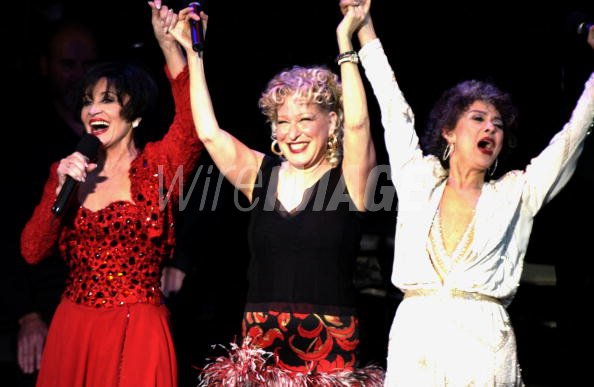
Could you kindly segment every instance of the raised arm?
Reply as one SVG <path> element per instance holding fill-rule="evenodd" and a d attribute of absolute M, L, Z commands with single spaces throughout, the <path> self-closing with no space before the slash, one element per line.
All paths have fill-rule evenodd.
<path fill-rule="evenodd" d="M 168 26 L 174 24 L 177 20 L 177 15 L 169 8 L 165 5 L 162 5 L 162 0 L 148 1 L 152 12 L 151 21 L 155 37 L 163 54 L 170 74 L 174 80 L 178 75 L 182 73 L 186 65 L 186 60 L 181 47 L 173 36 L 168 33 Z"/>
<path fill-rule="evenodd" d="M 566 184 L 574 173 L 580 155 L 581 155 L 586 137 L 591 130 L 594 124 L 594 73 L 592 73 L 587 81 L 568 122 L 564 125 L 563 129 L 554 136 L 546 148 L 537 156 L 531 160 L 525 171 L 526 184 L 524 186 L 525 203 L 529 206 L 534 215 L 540 208 L 557 194 Z"/>
<path fill-rule="evenodd" d="M 414 116 L 400 89 L 396 78 L 374 29 L 370 14 L 367 12 L 366 17 L 358 32 L 361 49 L 359 53 L 362 64 L 365 70 L 365 74 L 371 85 L 380 109 L 386 147 L 388 152 L 394 185 L 398 192 L 401 184 L 408 180 L 396 177 L 407 167 L 414 165 L 411 160 L 422 160 L 423 156 L 419 144 L 419 140 L 414 127 Z M 341 0 L 341 6 L 352 3 L 357 0 Z M 370 0 L 362 0 L 360 4 L 366 4 Z"/>
<path fill-rule="evenodd" d="M 370 15 L 370 0 L 367 1 L 363 0 L 362 6 L 364 7 L 365 11 L 365 18 L 359 28 L 357 32 L 357 36 L 361 47 L 365 46 L 368 43 L 373 40 L 378 38 L 376 33 L 374 29 L 372 19 Z M 341 0 L 341 4 L 344 2 L 355 1 L 359 2 L 359 0 Z"/>
<path fill-rule="evenodd" d="M 202 55 L 192 50 L 189 20 L 192 19 L 201 22 L 201 17 L 206 24 L 207 16 L 203 13 L 199 16 L 194 13 L 190 7 L 180 11 L 177 21 L 169 31 L 186 50 L 190 76 L 190 90 L 192 113 L 198 136 L 205 146 L 211 157 L 221 172 L 233 185 L 244 193 L 250 201 L 257 173 L 264 155 L 249 148 L 230 134 L 219 127 L 212 105 L 206 80 Z"/>
<path fill-rule="evenodd" d="M 349 193 L 355 204 L 360 211 L 365 210 L 366 189 L 368 177 L 376 164 L 376 158 L 374 146 L 371 136 L 366 97 L 358 66 L 358 59 L 354 61 L 348 60 L 340 60 L 340 70 L 342 83 L 344 120 L 343 155 L 343 173 Z M 354 32 L 366 18 L 369 10 L 370 0 L 360 5 L 357 1 L 343 7 L 341 1 L 341 7 L 344 17 L 336 30 L 339 52 L 342 54 L 354 51 L 351 39 Z"/>

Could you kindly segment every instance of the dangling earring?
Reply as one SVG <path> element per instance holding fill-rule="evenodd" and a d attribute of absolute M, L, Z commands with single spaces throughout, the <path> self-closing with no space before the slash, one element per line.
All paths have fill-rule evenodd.
<path fill-rule="evenodd" d="M 132 128 L 136 128 L 138 127 L 141 120 L 142 119 L 137 119 L 133 121 L 132 124 Z"/>
<path fill-rule="evenodd" d="M 282 157 L 283 154 L 281 149 L 276 138 L 276 134 L 273 132 L 271 135 L 271 139 L 273 140 L 270 147 L 271 151 L 271 152 L 280 157 Z M 278 150 L 277 148 L 278 146 Z"/>
<path fill-rule="evenodd" d="M 489 177 L 493 176 L 494 173 L 497 168 L 498 164 L 498 159 L 496 159 L 493 165 L 493 168 L 492 169 L 488 168 L 490 169 L 489 173 Z"/>
<path fill-rule="evenodd" d="M 338 164 L 340 155 L 339 152 L 339 142 L 338 137 L 335 130 L 329 136 L 327 142 L 326 158 L 333 168 Z"/>
<path fill-rule="evenodd" d="M 454 149 L 454 144 L 452 143 L 448 143 L 448 144 L 444 150 L 442 157 L 443 161 L 445 161 L 449 158 L 452 153 Z"/>

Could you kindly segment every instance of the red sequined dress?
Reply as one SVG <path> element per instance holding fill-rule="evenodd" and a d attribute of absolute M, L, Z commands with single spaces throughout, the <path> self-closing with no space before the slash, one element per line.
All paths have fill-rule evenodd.
<path fill-rule="evenodd" d="M 169 329 L 169 313 L 162 301 L 160 278 L 163 261 L 171 255 L 174 242 L 173 211 L 178 202 L 179 177 L 188 178 L 203 147 L 195 132 L 190 109 L 188 72 L 186 68 L 183 73 L 170 80 L 176 108 L 175 118 L 168 132 L 162 140 L 147 144 L 130 166 L 131 201 L 116 201 L 97 211 L 87 209 L 81 205 L 58 219 L 50 211 L 56 196 L 57 178 L 57 162 L 53 165 L 41 200 L 23 231 L 21 238 L 21 253 L 30 264 L 44 259 L 57 246 L 70 268 L 68 282 L 50 327 L 43 354 L 37 386 L 177 386 L 177 369 L 174 348 Z M 169 199 L 161 211 L 162 194 Z M 170 196 L 164 193 L 170 188 Z"/>

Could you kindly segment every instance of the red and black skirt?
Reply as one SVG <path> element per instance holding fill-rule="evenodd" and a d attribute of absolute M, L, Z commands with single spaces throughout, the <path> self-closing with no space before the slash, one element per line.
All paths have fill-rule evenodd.
<path fill-rule="evenodd" d="M 356 363 L 356 351 L 359 343 L 358 319 L 353 315 L 330 316 L 312 313 L 306 314 L 269 311 L 270 312 L 245 312 L 242 324 L 242 333 L 244 338 L 249 337 L 252 343 L 266 351 L 273 353 L 278 366 L 284 369 L 299 372 L 331 372 L 344 369 L 353 370 Z"/>
<path fill-rule="evenodd" d="M 201 377 L 201 385 L 218 385 L 222 386 L 245 385 L 313 386 L 317 385 L 332 386 L 354 385 L 363 386 L 383 386 L 384 371 L 378 367 L 373 366 L 357 369 L 357 351 L 359 343 L 359 327 L 358 320 L 354 313 L 331 315 L 312 313 L 280 312 L 274 310 L 256 311 L 248 305 L 242 323 L 243 342 L 239 344 L 232 344 L 228 356 L 218 358 L 204 368 Z"/>

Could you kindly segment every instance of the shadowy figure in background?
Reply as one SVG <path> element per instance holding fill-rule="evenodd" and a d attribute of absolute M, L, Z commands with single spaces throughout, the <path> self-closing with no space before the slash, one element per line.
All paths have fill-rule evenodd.
<path fill-rule="evenodd" d="M 180 179 L 194 168 L 202 147 L 193 127 L 189 103 L 188 74 L 183 52 L 173 37 L 167 33 L 168 27 L 177 20 L 175 15 L 158 1 L 149 3 L 154 34 L 164 55 L 176 105 L 176 114 L 168 132 L 161 141 L 151 142 L 141 149 L 135 141 L 135 134 L 155 103 L 157 90 L 154 80 L 140 67 L 124 63 L 108 62 L 95 65 L 87 72 L 80 85 L 80 95 L 76 98 L 85 132 L 97 137 L 102 146 L 95 163 L 77 151 L 52 164 L 41 200 L 22 233 L 21 250 L 28 263 L 38 263 L 58 247 L 70 270 L 66 288 L 52 321 L 43 354 L 38 385 L 100 386 L 111 385 L 136 385 L 177 386 L 177 373 L 174 349 L 169 332 L 168 310 L 163 304 L 159 281 L 163 261 L 170 258 L 175 239 L 173 226 L 175 207 L 179 199 L 175 193 Z M 68 175 L 79 183 L 75 203 L 57 217 L 50 210 Z"/>
<path fill-rule="evenodd" d="M 511 132 L 516 116 L 510 97 L 492 84 L 474 80 L 461 82 L 445 92 L 432 109 L 422 145 L 415 131 L 413 113 L 403 96 L 369 15 L 358 33 L 361 46 L 360 57 L 381 109 L 393 180 L 399 200 L 392 282 L 405 293 L 399 305 L 391 328 L 388 351 L 386 386 L 501 385 L 522 385 L 514 334 L 506 309 L 516 293 L 534 218 L 538 211 L 564 187 L 572 175 L 594 116 L 594 73 L 590 77 L 569 121 L 540 154 L 533 158 L 525 170 L 503 171 L 502 155 L 510 148 Z M 354 4 L 354 0 L 341 0 L 343 9 Z"/>
<path fill-rule="evenodd" d="M 66 132 L 61 135 L 75 134 L 77 140 L 82 134 L 85 128 L 73 111 L 75 103 L 73 98 L 75 90 L 86 71 L 98 60 L 98 48 L 94 33 L 81 22 L 71 21 L 63 21 L 56 28 L 56 32 L 50 34 L 50 39 L 45 51 L 41 56 L 39 66 L 43 78 L 48 84 L 46 89 L 49 93 L 48 97 L 51 102 L 51 106 L 59 119 L 71 130 Z M 60 134 L 54 134 L 53 138 Z"/>
<path fill-rule="evenodd" d="M 16 385 L 34 385 L 41 362 L 41 355 L 49 324 L 60 299 L 66 276 L 66 266 L 60 257 L 53 255 L 39 265 L 34 267 L 25 264 L 20 254 L 17 233 L 24 225 L 47 177 L 47 170 L 40 167 L 68 154 L 77 143 L 83 130 L 82 124 L 75 117 L 72 93 L 85 72 L 98 58 L 98 48 L 94 33 L 78 21 L 63 18 L 51 23 L 42 21 L 35 25 L 44 31 L 40 50 L 24 68 L 29 68 L 33 71 L 15 92 L 16 95 L 24 94 L 20 100 L 29 101 L 33 99 L 35 108 L 19 113 L 24 117 L 26 126 L 16 134 L 27 147 L 27 156 L 20 165 L 28 173 L 16 175 L 10 180 L 15 188 L 8 199 L 12 202 L 7 211 L 14 213 L 15 231 L 10 237 L 7 252 L 13 268 L 10 280 L 15 285 L 6 296 L 7 301 L 2 304 L 8 318 L 7 323 L 12 327 L 7 334 L 6 348 L 16 360 L 20 371 L 12 372 Z"/>

